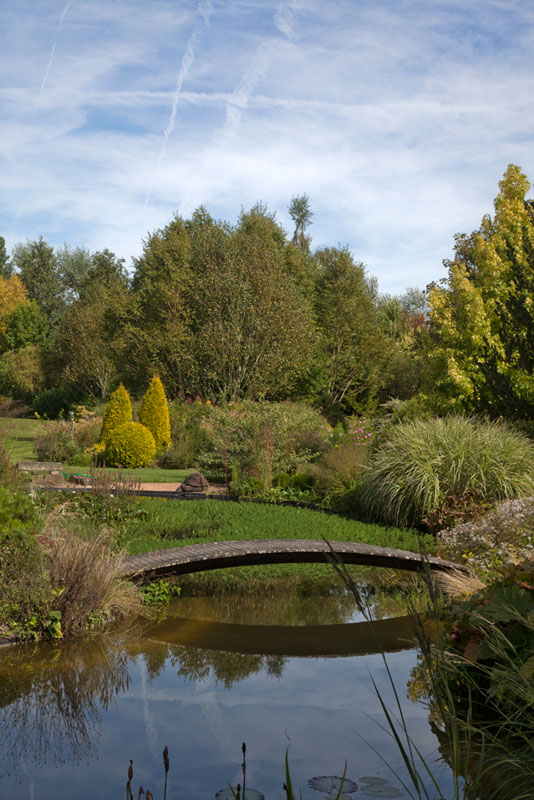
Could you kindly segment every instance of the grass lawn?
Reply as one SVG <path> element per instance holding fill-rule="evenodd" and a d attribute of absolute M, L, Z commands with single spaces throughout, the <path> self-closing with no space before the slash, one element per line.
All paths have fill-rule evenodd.
<path fill-rule="evenodd" d="M 163 483 L 177 483 L 181 482 L 190 474 L 195 470 L 191 469 L 163 469 L 156 467 L 145 467 L 136 469 L 123 470 L 123 477 L 132 480 L 138 480 L 144 483 L 160 482 Z M 63 465 L 64 472 L 71 474 L 90 474 L 90 467 L 86 465 Z M 117 473 L 116 469 L 110 469 L 110 472 Z M 97 468 L 96 472 L 100 471 Z"/>
<path fill-rule="evenodd" d="M 123 531 L 120 540 L 131 555 L 170 547 L 214 541 L 258 539 L 326 539 L 334 541 L 358 542 L 419 552 L 419 534 L 414 530 L 379 526 L 307 509 L 261 504 L 213 501 L 180 501 L 143 498 L 135 503 L 136 512 Z M 333 568 L 325 564 L 282 564 L 220 570 L 177 579 L 182 586 L 194 584 L 207 590 L 226 584 L 233 588 L 249 583 L 249 588 L 259 581 L 263 583 L 283 579 L 300 580 L 333 578 Z M 434 537 L 423 534 L 422 539 L 429 554 L 435 549 Z"/>
<path fill-rule="evenodd" d="M 34 440 L 41 430 L 46 421 L 35 419 L 11 418 L 0 418 L 0 438 L 4 439 L 6 447 L 13 462 L 26 461 L 36 461 L 37 457 L 34 448 Z M 194 469 L 173 470 L 161 469 L 155 466 L 124 471 L 124 476 L 128 478 L 148 482 L 177 483 L 183 481 Z M 89 465 L 63 465 L 64 471 L 69 474 L 76 473 L 89 474 Z"/>
<path fill-rule="evenodd" d="M 5 445 L 13 462 L 36 460 L 36 456 L 33 444 L 35 439 L 42 427 L 43 421 L 38 419 L 6 418 L 2 417 L 0 420 L 0 437 L 5 440 Z"/>

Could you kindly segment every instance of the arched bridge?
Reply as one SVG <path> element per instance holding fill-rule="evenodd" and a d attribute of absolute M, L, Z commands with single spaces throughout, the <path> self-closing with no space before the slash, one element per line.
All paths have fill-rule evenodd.
<path fill-rule="evenodd" d="M 154 551 L 121 559 L 118 572 L 121 576 L 146 581 L 161 576 L 193 573 L 237 566 L 288 563 L 325 563 L 334 553 L 346 564 L 354 564 L 414 571 L 421 571 L 424 563 L 428 563 L 430 569 L 440 571 L 465 570 L 462 566 L 439 558 L 429 557 L 423 562 L 420 554 L 401 550 L 358 543 L 318 541 L 299 539 L 228 541 L 191 545 Z"/>

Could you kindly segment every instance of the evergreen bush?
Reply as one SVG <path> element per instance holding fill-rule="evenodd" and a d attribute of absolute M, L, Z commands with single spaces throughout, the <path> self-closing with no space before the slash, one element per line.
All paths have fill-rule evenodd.
<path fill-rule="evenodd" d="M 129 394 L 122 383 L 111 395 L 104 415 L 100 437 L 101 442 L 106 443 L 110 435 L 115 429 L 124 424 L 132 422 L 132 408 Z"/>
<path fill-rule="evenodd" d="M 171 435 L 169 411 L 167 401 L 162 383 L 159 377 L 155 376 L 152 380 L 142 400 L 138 415 L 139 422 L 150 430 L 154 438 L 157 451 L 160 452 L 169 448 L 171 443 Z"/>
<path fill-rule="evenodd" d="M 113 467 L 136 468 L 153 462 L 156 452 L 156 447 L 154 438 L 150 430 L 139 422 L 126 422 L 111 431 L 106 441 L 105 460 L 107 465 Z"/>

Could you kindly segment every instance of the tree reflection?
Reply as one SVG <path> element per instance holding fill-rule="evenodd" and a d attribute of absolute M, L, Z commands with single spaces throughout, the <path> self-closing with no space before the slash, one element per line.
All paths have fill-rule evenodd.
<path fill-rule="evenodd" d="M 202 681 L 208 679 L 212 670 L 216 681 L 223 684 L 226 689 L 231 688 L 236 683 L 263 671 L 268 675 L 280 679 L 286 659 L 280 656 L 263 656 L 247 655 L 214 650 L 206 650 L 174 646 L 170 655 L 170 661 L 173 666 L 178 667 L 177 676 L 193 681 Z"/>
<path fill-rule="evenodd" d="M 128 658 L 120 643 L 103 636 L 70 641 L 58 646 L 35 645 L 10 650 L 3 654 L 0 665 L 0 763 L 6 772 L 15 772 L 22 762 L 32 762 L 38 764 L 77 761 L 94 753 L 94 740 L 98 737 L 101 713 L 109 708 L 117 694 L 127 691 L 130 682 L 127 668 Z"/>

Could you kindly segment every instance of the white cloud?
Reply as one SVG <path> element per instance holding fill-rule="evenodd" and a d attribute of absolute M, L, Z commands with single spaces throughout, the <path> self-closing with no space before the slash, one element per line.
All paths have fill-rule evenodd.
<path fill-rule="evenodd" d="M 138 0 L 78 0 L 70 5 L 49 0 L 35 6 L 26 0 L 7 9 L 0 80 L 0 166 L 3 178 L 2 231 L 9 246 L 21 239 L 43 236 L 56 245 L 68 241 L 93 248 L 108 247 L 127 258 L 138 253 L 147 230 L 166 224 L 178 207 L 186 215 L 202 202 L 216 215 L 234 221 L 240 209 L 264 199 L 290 230 L 287 206 L 292 195 L 307 192 L 314 208 L 313 244 L 348 244 L 378 278 L 383 291 L 402 290 L 405 285 L 421 285 L 442 275 L 441 259 L 450 256 L 454 232 L 474 229 L 490 206 L 506 164 L 516 162 L 533 178 L 532 92 L 534 11 L 520 3 L 447 0 L 429 5 L 421 0 L 379 1 L 325 0 L 232 0 L 228 2 L 154 0 L 147 6 Z"/>

